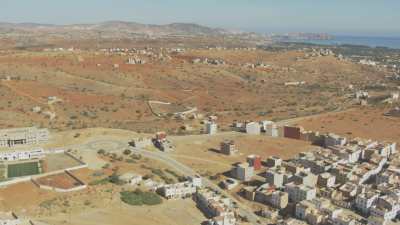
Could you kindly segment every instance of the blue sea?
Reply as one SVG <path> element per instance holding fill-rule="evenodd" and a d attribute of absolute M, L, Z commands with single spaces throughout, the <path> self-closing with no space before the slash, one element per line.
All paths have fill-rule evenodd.
<path fill-rule="evenodd" d="M 335 36 L 333 39 L 329 40 L 311 40 L 293 41 L 295 42 L 310 43 L 314 44 L 327 45 L 341 45 L 345 44 L 354 45 L 360 45 L 372 47 L 384 47 L 396 49 L 400 49 L 400 37 L 376 37 L 342 36 Z"/>

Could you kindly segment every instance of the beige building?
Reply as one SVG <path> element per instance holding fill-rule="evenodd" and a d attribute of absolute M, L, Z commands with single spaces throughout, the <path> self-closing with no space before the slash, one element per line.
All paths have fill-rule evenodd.
<path fill-rule="evenodd" d="M 49 137 L 49 131 L 46 129 L 39 129 L 35 127 L 29 127 L 27 128 L 22 128 L 6 129 L 0 130 L 0 147 L 11 147 L 27 145 L 34 145 L 43 143 L 48 141 Z"/>

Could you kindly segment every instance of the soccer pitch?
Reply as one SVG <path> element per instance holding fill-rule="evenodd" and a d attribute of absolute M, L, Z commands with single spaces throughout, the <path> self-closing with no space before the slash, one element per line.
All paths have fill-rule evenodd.
<path fill-rule="evenodd" d="M 26 163 L 14 164 L 8 165 L 8 178 L 18 177 L 27 176 L 38 174 L 39 174 L 39 167 L 38 162 L 30 162 Z"/>

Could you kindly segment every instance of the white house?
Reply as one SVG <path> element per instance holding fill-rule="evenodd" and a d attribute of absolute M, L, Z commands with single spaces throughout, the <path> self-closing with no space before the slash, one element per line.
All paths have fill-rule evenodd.
<path fill-rule="evenodd" d="M 35 149 L 27 150 L 23 150 L 7 151 L 3 151 L 5 152 L 0 151 L 0 161 L 14 161 L 23 160 L 40 159 L 45 157 L 45 151 L 41 148 L 33 148 Z"/>
<path fill-rule="evenodd" d="M 246 133 L 253 135 L 259 135 L 261 131 L 261 127 L 259 123 L 255 122 L 251 122 L 246 124 Z"/>

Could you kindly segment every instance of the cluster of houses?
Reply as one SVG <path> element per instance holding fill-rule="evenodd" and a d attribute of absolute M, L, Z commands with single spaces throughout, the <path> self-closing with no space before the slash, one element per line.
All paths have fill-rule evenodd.
<path fill-rule="evenodd" d="M 137 56 L 132 57 L 128 58 L 127 63 L 127 64 L 131 65 L 140 64 L 146 64 L 146 60 L 142 59 Z"/>
<path fill-rule="evenodd" d="M 0 161 L 10 161 L 8 162 L 14 161 L 27 160 L 40 159 L 45 157 L 45 151 L 41 148 L 36 148 L 16 150 L 0 151 Z"/>
<path fill-rule="evenodd" d="M 252 121 L 246 122 L 239 122 L 237 121 L 233 123 L 232 127 L 234 131 L 243 132 L 251 135 L 255 135 L 266 134 L 267 136 L 276 137 L 282 136 L 281 133 L 282 133 L 281 129 L 283 129 L 280 127 L 272 121 L 264 121 L 256 122 Z"/>
<path fill-rule="evenodd" d="M 302 153 L 289 160 L 283 160 L 278 157 L 271 157 L 263 162 L 266 170 L 263 176 L 266 182 L 259 186 L 246 186 L 240 191 L 246 199 L 264 204 L 268 207 L 261 213 L 273 219 L 278 217 L 278 212 L 291 215 L 297 219 L 312 225 L 328 224 L 341 225 L 353 225 L 359 222 L 353 213 L 357 213 L 366 218 L 368 223 L 372 225 L 383 225 L 388 224 L 395 218 L 400 216 L 400 155 L 396 149 L 396 143 L 375 141 L 358 138 L 350 139 L 334 134 L 319 134 L 319 132 L 307 131 L 300 127 L 284 126 L 280 132 L 283 137 L 311 142 L 318 146 L 316 150 Z M 245 182 L 253 181 L 256 171 L 262 169 L 261 158 L 253 155 L 248 157 L 246 162 L 235 165 L 231 171 L 231 176 L 238 180 Z M 283 224 L 296 224 L 296 220 L 289 220 Z"/>
<path fill-rule="evenodd" d="M 271 65 L 263 63 L 264 62 L 260 62 L 256 63 L 246 63 L 242 65 L 242 67 L 251 69 L 262 68 L 271 68 Z"/>
<path fill-rule="evenodd" d="M 307 58 L 314 57 L 331 56 L 335 56 L 334 52 L 332 50 L 328 49 L 318 48 L 320 49 L 315 48 L 312 48 L 310 53 L 306 53 L 305 56 Z"/>
<path fill-rule="evenodd" d="M 200 58 L 196 58 L 192 60 L 192 63 L 195 64 L 199 64 L 214 65 L 218 66 L 219 65 L 224 65 L 226 64 L 224 60 L 220 59 L 212 59 L 206 58 L 202 59 Z"/>
<path fill-rule="evenodd" d="M 201 177 L 195 176 L 193 177 L 189 177 L 187 181 L 182 182 L 174 184 L 168 184 L 162 186 L 156 191 L 161 195 L 167 199 L 171 199 L 192 198 L 196 203 L 198 207 L 209 219 L 202 224 L 211 225 L 236 225 L 236 214 L 234 204 L 230 198 L 226 197 L 215 191 L 209 188 L 203 188 L 202 180 Z"/>
<path fill-rule="evenodd" d="M 29 160 L 40 159 L 45 157 L 45 152 L 43 148 L 39 147 L 29 147 L 32 146 L 39 145 L 39 144 L 47 142 L 49 138 L 49 131 L 46 129 L 39 129 L 35 127 L 28 127 L 26 128 L 20 128 L 6 129 L 0 130 L 0 161 L 7 162 L 25 160 Z"/>
<path fill-rule="evenodd" d="M 40 144 L 48 141 L 49 137 L 49 133 L 48 129 L 39 129 L 35 127 L 30 127 L 26 128 L 20 128 L 6 129 L 0 130 L 0 147 L 4 147 L 8 148 L 21 146 L 34 145 Z"/>
<path fill-rule="evenodd" d="M 145 49 L 127 48 L 111 48 L 107 49 L 101 49 L 100 51 L 104 53 L 106 55 L 112 55 L 129 56 L 133 56 L 133 58 L 128 59 L 128 64 L 144 64 L 147 62 L 143 59 L 139 57 L 141 56 L 146 57 L 153 60 L 157 60 L 164 61 L 172 59 L 170 58 L 172 57 L 168 54 L 172 52 L 172 50 L 166 49 L 167 50 L 162 49 L 144 48 Z"/>
<path fill-rule="evenodd" d="M 197 205 L 210 219 L 203 224 L 210 225 L 235 225 L 237 221 L 236 217 L 236 213 L 234 204 L 231 199 L 222 195 L 221 194 L 210 189 L 201 189 L 194 194 L 194 199 Z"/>

